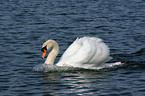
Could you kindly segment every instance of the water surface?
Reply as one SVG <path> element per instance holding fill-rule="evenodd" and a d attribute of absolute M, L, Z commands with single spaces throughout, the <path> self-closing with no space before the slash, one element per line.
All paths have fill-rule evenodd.
<path fill-rule="evenodd" d="M 77 96 L 81 95 L 86 96 L 143 96 L 145 95 L 145 64 L 145 54 L 145 18 L 145 0 L 120 0 L 118 1 L 110 0 L 65 0 L 2 0 L 0 2 L 0 55 L 0 92 L 1 96 L 46 96 L 67 96 L 72 95 Z M 94 36 L 102 38 L 106 44 L 110 47 L 111 55 L 114 59 L 109 62 L 113 62 L 120 61 L 126 64 L 122 67 L 114 67 L 110 69 L 105 69 L 98 71 L 91 70 L 69 71 L 67 72 L 39 73 L 32 71 L 33 67 L 39 64 L 43 64 L 44 60 L 41 59 L 41 55 L 42 55 L 40 50 L 43 42 L 49 39 L 54 39 L 59 43 L 60 49 L 60 53 L 56 59 L 56 63 L 60 57 L 70 44 L 78 37 L 82 37 L 85 36 Z"/>

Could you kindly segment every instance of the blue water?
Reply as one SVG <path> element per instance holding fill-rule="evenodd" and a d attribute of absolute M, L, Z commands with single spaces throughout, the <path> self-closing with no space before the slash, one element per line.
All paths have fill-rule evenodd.
<path fill-rule="evenodd" d="M 0 92 L 1 96 L 69 96 L 113 96 L 145 96 L 145 28 L 145 0 L 1 0 L 0 3 Z M 85 36 L 94 36 L 102 38 L 106 44 L 110 47 L 111 55 L 114 59 L 109 62 L 121 61 L 126 65 L 119 67 L 113 67 L 108 69 L 96 70 L 82 70 L 78 71 L 56 72 L 49 73 L 41 72 L 35 72 L 32 70 L 35 65 L 43 64 L 44 60 L 40 58 L 42 54 L 40 50 L 43 42 L 49 39 L 54 39 L 59 43 L 60 49 L 60 53 L 56 59 L 55 64 L 59 59 L 60 57 L 70 44 L 78 37 L 82 37 Z"/>

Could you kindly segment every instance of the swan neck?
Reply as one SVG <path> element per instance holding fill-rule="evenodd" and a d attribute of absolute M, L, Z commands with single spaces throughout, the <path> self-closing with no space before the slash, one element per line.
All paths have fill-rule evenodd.
<path fill-rule="evenodd" d="M 56 41 L 52 40 L 48 40 L 47 49 L 50 50 L 48 49 L 52 48 L 51 52 L 49 53 L 46 59 L 45 64 L 54 64 L 54 61 L 59 52 L 59 47 Z"/>

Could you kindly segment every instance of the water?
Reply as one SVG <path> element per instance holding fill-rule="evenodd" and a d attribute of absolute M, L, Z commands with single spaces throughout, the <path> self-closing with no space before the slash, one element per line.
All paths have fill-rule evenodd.
<path fill-rule="evenodd" d="M 119 1 L 111 0 L 1 0 L 0 3 L 0 71 L 0 92 L 1 96 L 60 96 L 70 96 L 68 95 L 79 96 L 81 95 L 86 96 L 145 96 L 145 54 L 145 18 L 145 0 L 117 0 Z M 110 47 L 111 55 L 114 59 L 109 62 L 121 61 L 126 64 L 121 67 L 113 67 L 108 69 L 96 70 L 85 70 L 75 71 L 59 72 L 45 73 L 35 72 L 32 70 L 34 66 L 41 64 L 45 61 L 40 58 L 42 54 L 40 50 L 43 42 L 49 39 L 54 39 L 59 43 L 60 49 L 60 53 L 56 59 L 55 64 L 59 59 L 60 57 L 69 45 L 78 37 L 82 37 L 85 36 L 96 36 L 102 38 L 106 44 Z"/>

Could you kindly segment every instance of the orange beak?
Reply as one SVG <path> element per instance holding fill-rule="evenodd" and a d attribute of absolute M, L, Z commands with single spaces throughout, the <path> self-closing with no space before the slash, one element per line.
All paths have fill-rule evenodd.
<path fill-rule="evenodd" d="M 42 55 L 42 58 L 44 58 L 46 54 L 47 50 L 45 48 Z"/>

